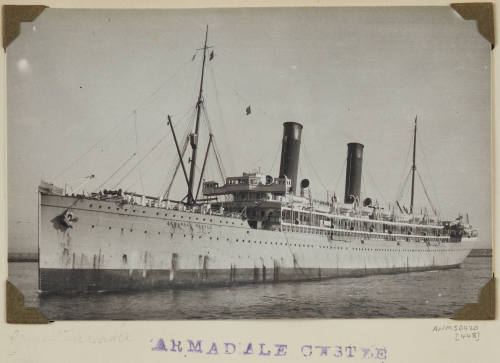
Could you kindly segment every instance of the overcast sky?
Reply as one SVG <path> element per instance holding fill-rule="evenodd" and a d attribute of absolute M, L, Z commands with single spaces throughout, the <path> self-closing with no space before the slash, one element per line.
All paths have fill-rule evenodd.
<path fill-rule="evenodd" d="M 36 251 L 37 186 L 41 179 L 77 188 L 89 174 L 97 176 L 84 189 L 92 191 L 125 164 L 102 188 L 118 187 L 157 196 L 165 190 L 177 156 L 165 118 L 171 113 L 179 139 L 185 132 L 195 104 L 201 66 L 201 52 L 192 60 L 197 48 L 202 46 L 205 26 L 209 24 L 209 45 L 213 46 L 215 58 L 207 64 L 205 100 L 208 115 L 228 176 L 260 168 L 262 172 L 277 175 L 283 121 L 297 121 L 304 125 L 299 178 L 309 177 L 314 197 L 323 198 L 328 189 L 343 197 L 347 143 L 355 141 L 365 145 L 363 194 L 385 202 L 394 201 L 410 166 L 411 133 L 415 116 L 419 119 L 417 166 L 433 202 L 447 219 L 468 212 L 472 223 L 478 227 L 483 246 L 491 246 L 490 155 L 490 44 L 478 34 L 474 21 L 464 21 L 449 7 L 415 8 L 362 8 L 186 10 L 129 11 L 47 9 L 32 23 L 22 23 L 20 36 L 7 48 L 8 116 L 9 252 Z M 429 206 L 420 184 L 416 191 L 416 208 Z M 186 194 L 182 178 L 178 178 L 171 196 L 181 198 Z M 214 178 L 218 175 L 212 158 L 206 177 Z M 205 148 L 207 131 L 203 124 L 200 159 Z M 409 205 L 409 183 L 403 192 L 403 203 Z M 246 106 L 250 105 L 253 113 L 245 115 Z M 143 157 L 140 166 L 128 172 Z"/>

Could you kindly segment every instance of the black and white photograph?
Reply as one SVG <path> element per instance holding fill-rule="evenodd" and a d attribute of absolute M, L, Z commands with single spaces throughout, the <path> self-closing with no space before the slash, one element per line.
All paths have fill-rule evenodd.
<path fill-rule="evenodd" d="M 48 320 L 327 319 L 366 318 L 452 318 L 465 304 L 477 302 L 480 290 L 492 277 L 492 165 L 491 44 L 479 31 L 475 21 L 466 20 L 450 6 L 412 7 L 239 8 L 126 10 L 112 9 L 45 9 L 34 21 L 21 23 L 20 34 L 6 48 L 8 221 L 8 280 L 23 294 L 25 306 L 37 308 Z"/>

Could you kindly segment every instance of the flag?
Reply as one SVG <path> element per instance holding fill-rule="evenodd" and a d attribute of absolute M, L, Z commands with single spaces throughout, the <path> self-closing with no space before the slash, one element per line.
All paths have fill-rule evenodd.
<path fill-rule="evenodd" d="M 210 54 L 209 58 L 210 62 L 214 57 L 214 51 L 212 50 Z"/>
<path fill-rule="evenodd" d="M 194 61 L 196 56 L 196 52 L 192 57 L 192 60 L 190 61 Z"/>
<path fill-rule="evenodd" d="M 250 104 L 246 109 L 246 115 L 250 115 L 251 113 L 251 109 Z"/>

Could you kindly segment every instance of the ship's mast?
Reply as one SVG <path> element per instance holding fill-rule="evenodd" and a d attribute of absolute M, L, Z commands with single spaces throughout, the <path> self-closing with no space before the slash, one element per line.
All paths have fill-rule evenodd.
<path fill-rule="evenodd" d="M 414 132 L 413 149 L 413 153 L 412 174 L 411 195 L 410 213 L 413 213 L 414 201 L 414 185 L 415 181 L 416 163 L 416 143 L 417 123 L 417 116 L 415 117 L 414 126 Z"/>
<path fill-rule="evenodd" d="M 207 44 L 208 34 L 208 24 L 206 30 L 205 42 L 203 48 L 203 58 L 201 78 L 200 84 L 199 93 L 197 104 L 197 110 L 195 130 L 190 136 L 190 142 L 192 149 L 188 190 L 193 191 L 194 190 L 195 172 L 197 152 L 198 138 L 200 117 L 203 100 L 203 87 L 204 73 L 206 57 Z M 193 197 L 192 193 L 188 193 L 188 197 L 187 204 L 190 206 L 196 202 Z"/>

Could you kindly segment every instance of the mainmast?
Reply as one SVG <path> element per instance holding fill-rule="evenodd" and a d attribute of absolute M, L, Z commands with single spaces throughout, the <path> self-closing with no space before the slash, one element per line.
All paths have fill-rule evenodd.
<path fill-rule="evenodd" d="M 414 126 L 414 132 L 413 149 L 413 153 L 412 174 L 411 195 L 410 213 L 413 213 L 414 201 L 414 185 L 415 181 L 416 163 L 416 143 L 417 123 L 417 116 L 415 117 Z"/>
<path fill-rule="evenodd" d="M 196 105 L 197 109 L 196 121 L 195 130 L 190 136 L 190 143 L 192 148 L 192 152 L 190 168 L 189 181 L 188 190 L 189 190 L 187 203 L 190 207 L 196 202 L 191 191 L 195 190 L 194 189 L 195 174 L 196 162 L 198 141 L 199 125 L 202 103 L 203 103 L 203 88 L 204 72 L 206 59 L 206 55 L 208 34 L 208 24 L 206 30 L 205 42 L 203 48 L 203 58 L 201 78 L 199 92 L 198 100 Z"/>

